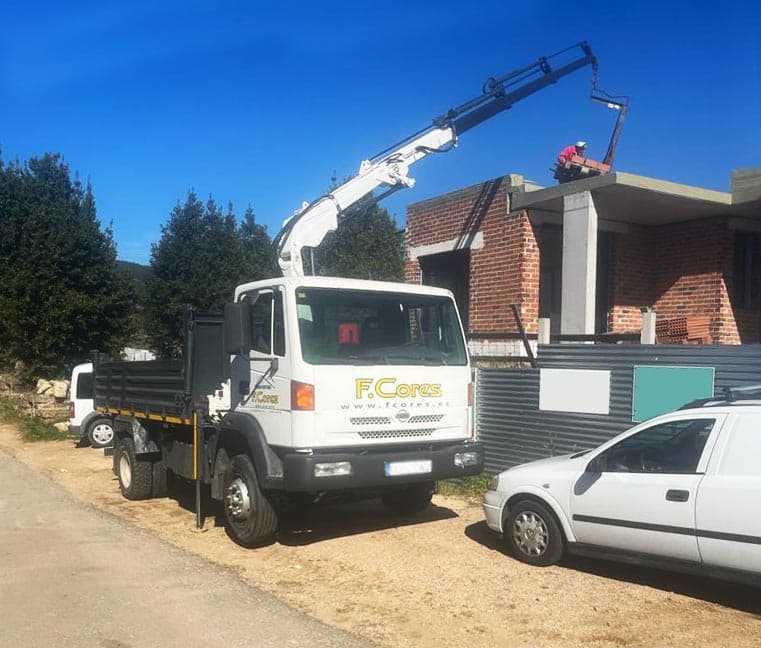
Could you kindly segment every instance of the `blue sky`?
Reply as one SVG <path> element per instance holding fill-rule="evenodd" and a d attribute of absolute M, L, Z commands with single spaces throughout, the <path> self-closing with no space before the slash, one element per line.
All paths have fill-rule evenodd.
<path fill-rule="evenodd" d="M 24 159 L 49 151 L 62 153 L 73 170 L 92 181 L 102 222 L 112 223 L 120 258 L 146 263 L 171 209 L 191 188 L 224 204 L 231 200 L 239 216 L 249 203 L 273 236 L 286 216 L 302 203 L 323 193 L 334 173 L 341 178 L 357 171 L 360 161 L 428 124 L 433 117 L 477 94 L 487 76 L 499 75 L 586 38 L 600 60 L 600 85 L 610 92 L 631 95 L 632 104 L 616 158 L 619 170 L 728 191 L 731 169 L 761 165 L 761 9 L 757 3 L 598 3 L 478 1 L 425 3 L 297 2 L 133 2 L 129 3 L 6 3 L 0 49 L 0 149 L 5 160 Z M 586 67 L 461 137 L 459 148 L 413 167 L 418 186 L 397 194 L 384 204 L 402 224 L 407 204 L 507 173 L 518 173 L 543 184 L 552 184 L 549 169 L 560 147 L 581 138 L 589 142 L 589 156 L 603 158 L 615 114 L 589 101 L 590 71 Z"/>

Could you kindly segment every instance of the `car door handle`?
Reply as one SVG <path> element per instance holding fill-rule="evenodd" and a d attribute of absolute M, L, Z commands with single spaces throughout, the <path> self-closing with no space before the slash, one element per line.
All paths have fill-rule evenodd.
<path fill-rule="evenodd" d="M 666 494 L 666 500 L 670 501 L 679 502 L 687 502 L 689 498 L 689 491 L 685 490 L 673 489 L 669 489 Z"/>

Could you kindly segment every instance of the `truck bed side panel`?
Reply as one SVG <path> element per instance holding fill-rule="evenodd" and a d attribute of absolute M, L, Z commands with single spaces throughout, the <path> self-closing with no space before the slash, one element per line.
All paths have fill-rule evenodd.
<path fill-rule="evenodd" d="M 182 360 L 154 360 L 131 362 L 104 362 L 98 364 L 95 378 L 94 399 L 96 408 L 105 408 L 113 413 L 133 413 L 147 418 L 176 419 L 187 420 L 190 415 L 185 398 L 185 379 Z"/>

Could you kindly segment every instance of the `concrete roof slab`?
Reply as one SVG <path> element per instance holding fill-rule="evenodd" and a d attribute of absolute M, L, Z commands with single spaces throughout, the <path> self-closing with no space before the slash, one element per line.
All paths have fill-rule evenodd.
<path fill-rule="evenodd" d="M 732 194 L 626 173 L 616 173 L 583 179 L 540 190 L 512 194 L 511 209 L 515 211 L 522 209 L 536 209 L 563 214 L 563 196 L 590 190 L 592 193 L 599 216 L 607 220 L 650 225 L 654 225 L 722 215 L 741 215 L 737 207 L 732 207 Z M 742 210 L 742 215 L 752 216 L 754 210 Z"/>

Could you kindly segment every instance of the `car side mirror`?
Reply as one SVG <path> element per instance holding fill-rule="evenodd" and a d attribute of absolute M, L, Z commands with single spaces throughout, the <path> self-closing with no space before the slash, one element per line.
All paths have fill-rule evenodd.
<path fill-rule="evenodd" d="M 593 458 L 589 463 L 586 468 L 586 472 L 598 474 L 604 472 L 606 463 L 604 454 L 600 454 Z"/>
<path fill-rule="evenodd" d="M 225 349 L 228 354 L 233 355 L 242 355 L 247 356 L 252 346 L 251 339 L 250 312 L 250 307 L 247 301 L 225 304 L 224 315 L 224 327 Z"/>

